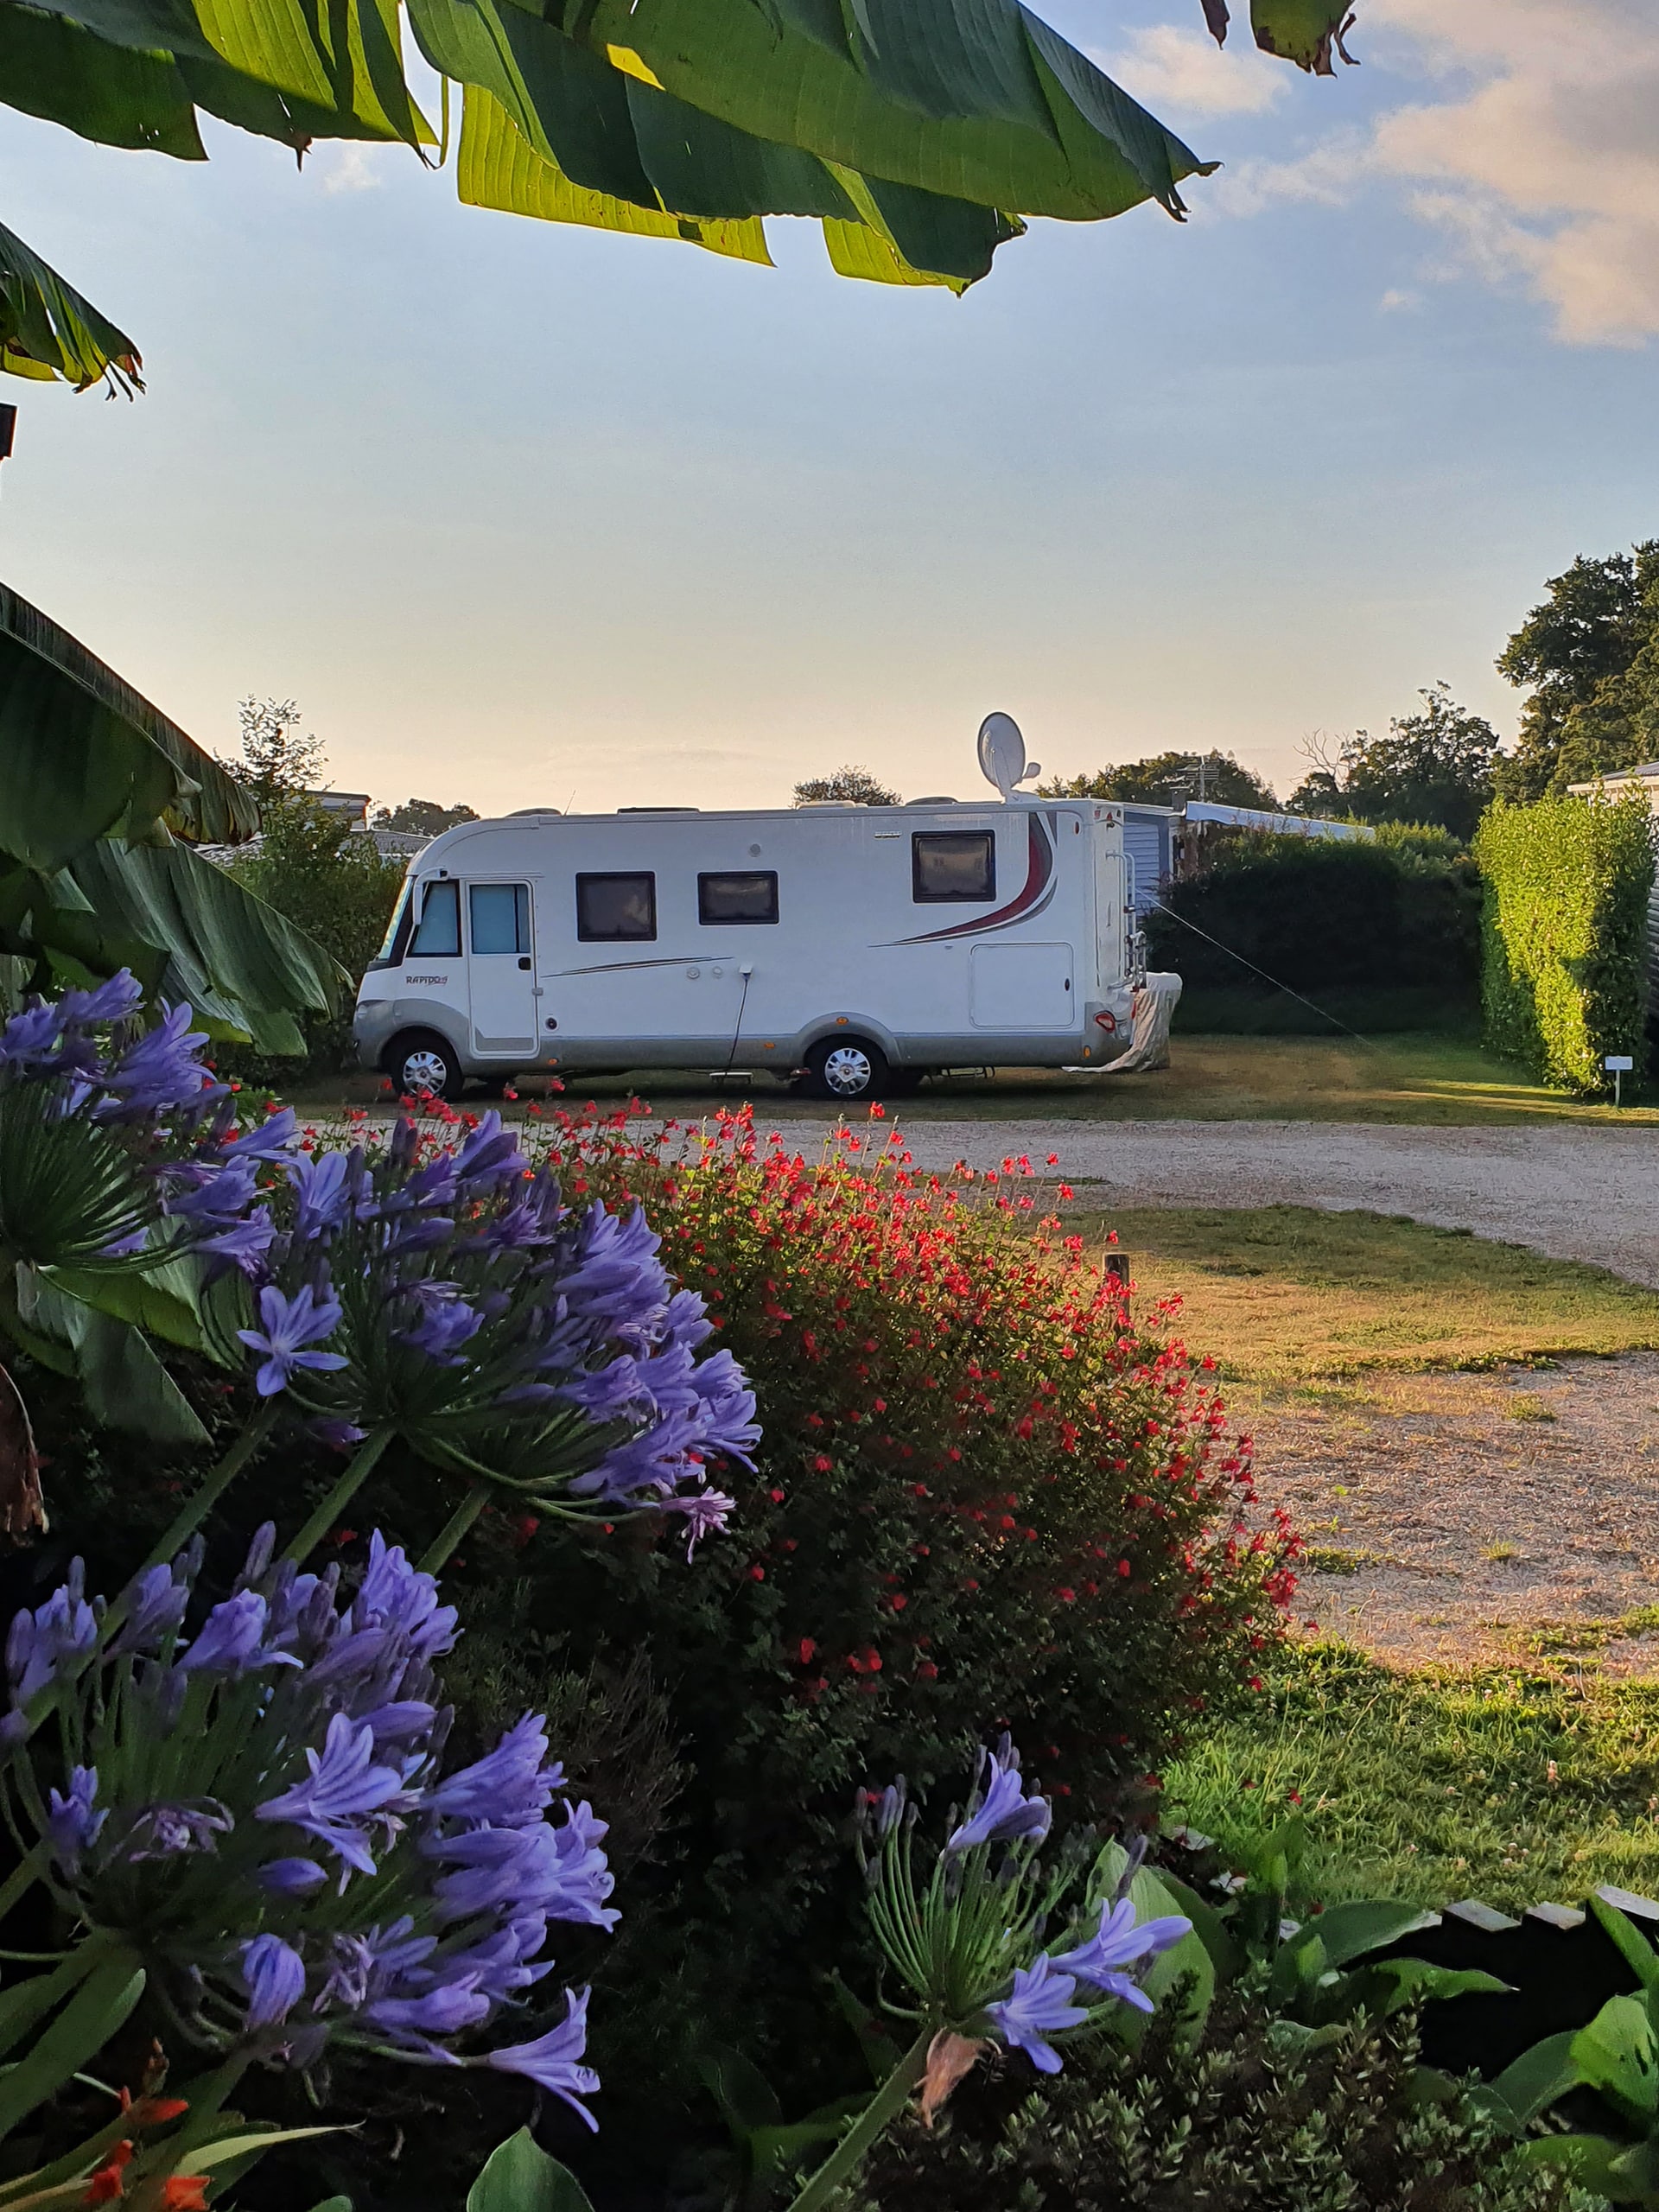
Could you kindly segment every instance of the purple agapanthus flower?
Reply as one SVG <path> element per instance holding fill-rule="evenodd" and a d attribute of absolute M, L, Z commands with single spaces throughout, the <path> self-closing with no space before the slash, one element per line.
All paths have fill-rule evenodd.
<path fill-rule="evenodd" d="M 251 1350 L 266 1355 L 256 1375 L 256 1389 L 262 1397 L 280 1393 L 296 1370 L 338 1370 L 347 1364 L 344 1356 L 308 1349 L 333 1334 L 342 1319 L 341 1307 L 331 1291 L 325 1290 L 320 1298 L 308 1282 L 289 1299 L 276 1286 L 267 1286 L 259 1294 L 260 1330 L 241 1329 L 236 1334 Z"/>
<path fill-rule="evenodd" d="M 140 1118 L 169 1108 L 200 1105 L 226 1094 L 226 1086 L 215 1084 L 200 1065 L 200 1052 L 209 1040 L 205 1032 L 191 1032 L 192 1008 L 187 1004 L 170 1008 L 163 1002 L 162 1020 L 129 1048 L 101 1078 L 108 1096 L 93 1109 L 94 1119 L 111 1121 Z"/>
<path fill-rule="evenodd" d="M 1138 1923 L 1133 1900 L 1127 1897 L 1103 1904 L 1099 1928 L 1083 1944 L 1053 1956 L 1049 1963 L 1056 1969 L 1149 2013 L 1154 2005 L 1128 1971 L 1175 1945 L 1191 1930 L 1192 1922 L 1181 1916 L 1166 1916 Z"/>
<path fill-rule="evenodd" d="M 306 1751 L 309 1777 L 256 1808 L 258 1819 L 296 1826 L 317 1837 L 351 1868 L 372 1876 L 377 1868 L 366 1840 L 367 1822 L 382 1815 L 401 1791 L 403 1777 L 396 1769 L 376 1764 L 374 1732 L 353 1722 L 347 1714 L 337 1712 L 330 1720 L 322 1751 Z"/>
<path fill-rule="evenodd" d="M 267 1861 L 259 1870 L 257 1878 L 262 1888 L 278 1897 L 295 1897 L 307 1895 L 327 1881 L 327 1871 L 318 1861 L 302 1857 L 287 1857 Z"/>
<path fill-rule="evenodd" d="M 1010 2047 L 1023 2050 L 1039 2070 L 1050 2075 L 1060 2071 L 1062 2061 L 1046 2038 L 1056 2032 L 1084 2024 L 1089 2017 L 1087 2009 L 1073 2004 L 1077 1983 L 1045 1956 L 1039 1956 L 1029 1968 L 1015 1969 L 1010 1997 L 985 2006 L 988 2019 Z"/>
<path fill-rule="evenodd" d="M 236 1823 L 228 1808 L 215 1800 L 156 1804 L 145 1808 L 127 1826 L 114 1855 L 122 1860 L 135 1863 L 215 1850 L 217 1836 L 232 1832 Z"/>
<path fill-rule="evenodd" d="M 601 2084 L 594 2070 L 579 2063 L 586 2047 L 586 2018 L 589 1990 L 567 1991 L 567 2013 L 564 2021 L 534 2041 L 502 2048 L 489 2053 L 486 2063 L 494 2069 L 524 2075 L 569 2105 L 594 2130 L 597 2123 L 581 2099 L 596 2093 Z"/>
<path fill-rule="evenodd" d="M 1018 1755 L 1005 1743 L 1001 1753 L 987 1754 L 990 1777 L 980 1804 L 946 1840 L 945 1851 L 957 1853 L 989 1843 L 1023 1840 L 1040 1841 L 1048 1833 L 1052 1814 L 1048 1801 L 1039 1796 L 1027 1798 L 1022 1790 Z"/>
<path fill-rule="evenodd" d="M 505 1733 L 493 1751 L 445 1778 L 429 1796 L 427 1803 L 436 1815 L 501 1827 L 518 1827 L 539 1820 L 564 1780 L 563 1767 L 549 1760 L 545 1717 L 529 1713 Z"/>
<path fill-rule="evenodd" d="M 687 1533 L 686 1556 L 688 1562 L 693 1558 L 697 1543 L 709 1534 L 723 1532 L 737 1506 L 736 1498 L 709 1488 L 684 1493 L 670 1492 L 662 1498 L 662 1510 L 683 1516 Z"/>
<path fill-rule="evenodd" d="M 80 1857 L 96 1840 L 109 1817 L 108 1810 L 95 1807 L 99 1784 L 98 1770 L 77 1764 L 72 1769 L 68 1793 L 61 1793 L 54 1787 L 49 1790 L 46 1833 L 57 1864 L 67 1877 L 73 1879 L 79 1870 Z"/>
<path fill-rule="evenodd" d="M 212 1672 L 235 1675 L 272 1665 L 298 1667 L 301 1662 L 292 1653 L 272 1648 L 266 1636 L 270 1625 L 268 1601 L 257 1592 L 245 1590 L 213 1608 L 200 1634 L 188 1645 L 177 1664 L 187 1673 Z"/>
<path fill-rule="evenodd" d="M 8 1637 L 6 1656 L 14 1706 L 25 1707 L 36 1694 L 61 1675 L 76 1670 L 95 1649 L 98 1634 L 97 1616 L 84 1598 L 84 1562 L 78 1559 L 72 1563 L 67 1580 L 39 1609 L 20 1611 L 15 1617 Z"/>
<path fill-rule="evenodd" d="M 298 1141 L 299 1129 L 295 1109 L 286 1106 L 236 1136 L 226 1138 L 218 1147 L 218 1157 L 224 1161 L 245 1160 L 252 1163 L 286 1164 Z"/>
<path fill-rule="evenodd" d="M 402 1341 L 421 1355 L 443 1364 L 462 1364 L 461 1348 L 476 1334 L 485 1320 L 483 1313 L 461 1296 L 458 1287 L 448 1283 L 423 1283 L 410 1294 L 419 1316 L 414 1324 L 400 1332 Z"/>
<path fill-rule="evenodd" d="M 249 1995 L 245 2024 L 251 2031 L 280 2024 L 305 1993 L 307 1975 L 304 1960 L 292 1946 L 274 1934 L 265 1933 L 244 1942 L 240 1948 L 241 1974 Z"/>

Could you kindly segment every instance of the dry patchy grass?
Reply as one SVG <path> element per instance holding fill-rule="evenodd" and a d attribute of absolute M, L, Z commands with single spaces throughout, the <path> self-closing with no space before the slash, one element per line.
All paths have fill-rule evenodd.
<path fill-rule="evenodd" d="M 1138 1308 L 1172 1294 L 1183 1301 L 1177 1326 L 1193 1348 L 1211 1354 L 1229 1379 L 1290 1388 L 1374 1372 L 1479 1368 L 1573 1352 L 1597 1354 L 1659 1347 L 1659 1295 L 1600 1269 L 1400 1217 L 1277 1206 L 1250 1211 L 1150 1209 L 1085 1215 L 1067 1223 L 1094 1246 L 1110 1227 L 1131 1255 Z"/>

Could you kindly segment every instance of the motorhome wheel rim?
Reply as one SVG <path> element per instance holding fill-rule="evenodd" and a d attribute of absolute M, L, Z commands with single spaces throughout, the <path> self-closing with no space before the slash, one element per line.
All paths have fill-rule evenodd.
<path fill-rule="evenodd" d="M 412 1094 L 425 1090 L 440 1095 L 450 1074 L 448 1065 L 441 1053 L 430 1048 L 418 1048 L 405 1055 L 402 1065 L 403 1088 Z"/>
<path fill-rule="evenodd" d="M 868 1053 L 856 1046 L 844 1045 L 836 1047 L 827 1055 L 823 1065 L 823 1078 L 827 1087 L 842 1096 L 855 1096 L 869 1087 L 874 1071 Z"/>

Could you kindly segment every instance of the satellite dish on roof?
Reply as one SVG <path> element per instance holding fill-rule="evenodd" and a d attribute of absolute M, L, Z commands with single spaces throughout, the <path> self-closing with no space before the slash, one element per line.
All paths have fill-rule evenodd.
<path fill-rule="evenodd" d="M 996 710 L 987 716 L 980 727 L 977 741 L 977 757 L 982 773 L 998 790 L 1004 801 L 1011 798 L 1017 785 L 1041 772 L 1039 764 L 1027 760 L 1024 736 L 1012 715 Z"/>

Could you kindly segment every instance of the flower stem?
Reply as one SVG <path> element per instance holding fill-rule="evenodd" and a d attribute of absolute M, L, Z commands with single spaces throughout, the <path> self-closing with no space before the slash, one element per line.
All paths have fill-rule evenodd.
<path fill-rule="evenodd" d="M 806 2182 L 788 2209 L 788 2212 L 816 2212 L 838 2186 L 849 2178 L 892 2120 L 900 2113 L 924 2073 L 936 2029 L 931 2024 L 922 2031 L 836 2146 Z"/>
<path fill-rule="evenodd" d="M 327 1533 L 366 1479 L 391 1440 L 394 1432 L 388 1427 L 373 1430 L 360 1444 L 338 1482 L 308 1519 L 283 1554 L 283 1558 L 301 1563 Z"/>
<path fill-rule="evenodd" d="M 489 1485 L 479 1480 L 473 1484 L 453 1515 L 419 1563 L 420 1571 L 435 1574 L 445 1564 L 479 1516 L 487 1499 Z"/>
<path fill-rule="evenodd" d="M 25 1857 L 0 1887 L 0 1923 L 3 1922 L 40 1875 L 42 1853 L 38 1847 Z"/>
<path fill-rule="evenodd" d="M 141 1563 L 137 1574 L 172 1559 L 192 1536 L 226 1490 L 267 1440 L 277 1418 L 278 1406 L 270 1402 L 260 1408 Z M 101 1624 L 99 1645 L 105 1648 L 124 1624 L 130 1606 L 124 1592 L 111 1601 Z"/>

